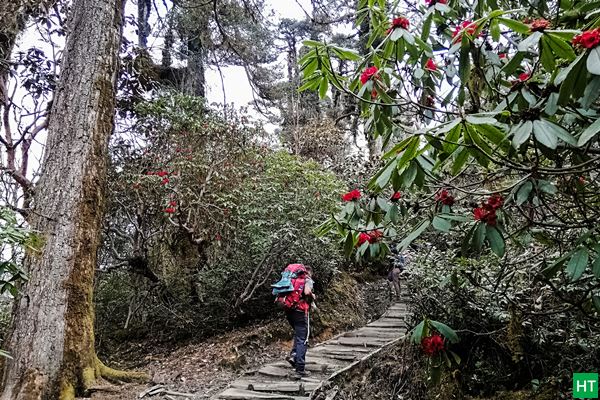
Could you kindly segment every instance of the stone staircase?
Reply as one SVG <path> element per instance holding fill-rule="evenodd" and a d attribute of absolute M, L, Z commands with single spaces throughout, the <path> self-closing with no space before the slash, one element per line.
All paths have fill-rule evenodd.
<path fill-rule="evenodd" d="M 389 307 L 382 317 L 356 330 L 344 333 L 310 348 L 307 352 L 306 359 L 306 369 L 310 371 L 312 376 L 298 380 L 289 379 L 288 375 L 293 371 L 290 365 L 284 360 L 262 366 L 258 371 L 254 371 L 235 381 L 226 390 L 211 398 L 222 400 L 308 400 L 311 393 L 318 388 L 332 376 L 351 368 L 359 362 L 369 357 L 380 350 L 384 346 L 404 337 L 406 333 L 406 326 L 405 319 L 408 314 L 406 303 L 403 298 Z"/>

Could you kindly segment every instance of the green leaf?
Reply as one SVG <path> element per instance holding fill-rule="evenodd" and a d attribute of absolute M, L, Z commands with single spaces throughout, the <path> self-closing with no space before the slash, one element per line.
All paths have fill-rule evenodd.
<path fill-rule="evenodd" d="M 409 166 L 402 174 L 400 178 L 401 178 L 403 187 L 407 188 L 411 186 L 415 179 L 418 171 L 417 170 L 417 165 L 415 162 L 411 162 Z"/>
<path fill-rule="evenodd" d="M 443 232 L 447 232 L 451 229 L 451 225 L 450 221 L 447 220 L 438 216 L 434 216 L 432 223 L 432 226 L 436 229 Z"/>
<path fill-rule="evenodd" d="M 399 250 L 401 251 L 406 250 L 406 248 L 426 230 L 430 224 L 430 220 L 425 220 L 398 245 Z"/>
<path fill-rule="evenodd" d="M 318 41 L 312 40 L 305 40 L 304 42 L 303 40 L 303 45 L 309 47 L 318 47 L 322 45 L 322 43 Z"/>
<path fill-rule="evenodd" d="M 527 52 L 529 48 L 535 45 L 537 45 L 544 32 L 536 31 L 529 36 L 524 40 L 518 44 L 518 51 L 521 52 Z"/>
<path fill-rule="evenodd" d="M 556 149 L 558 141 L 558 138 L 555 133 L 551 130 L 549 130 L 547 126 L 540 120 L 534 120 L 533 123 L 533 132 L 535 137 L 538 142 L 551 149 Z"/>
<path fill-rule="evenodd" d="M 450 350 L 448 350 L 448 352 L 453 358 L 456 364 L 459 365 L 461 364 L 461 360 L 462 361 L 460 356 L 454 352 Z"/>
<path fill-rule="evenodd" d="M 587 266 L 589 255 L 587 249 L 583 247 L 581 247 L 574 253 L 568 263 L 566 271 L 567 275 L 571 281 L 575 281 L 581 277 Z"/>
<path fill-rule="evenodd" d="M 452 121 L 441 124 L 436 127 L 432 128 L 432 131 L 434 131 L 439 135 L 450 131 L 455 127 L 462 122 L 462 118 L 457 118 L 453 120 Z"/>
<path fill-rule="evenodd" d="M 504 239 L 499 231 L 496 227 L 488 225 L 486 231 L 486 235 L 489 242 L 492 250 L 498 257 L 502 257 L 505 252 L 505 243 Z"/>
<path fill-rule="evenodd" d="M 576 56 L 570 44 L 566 43 L 562 38 L 554 33 L 550 33 L 546 32 L 544 36 L 547 40 L 547 42 L 550 46 L 554 54 L 561 58 L 566 60 L 571 61 L 576 58 Z"/>
<path fill-rule="evenodd" d="M 393 42 L 395 42 L 402 37 L 403 33 L 403 29 L 397 28 L 391 32 L 390 39 Z"/>
<path fill-rule="evenodd" d="M 546 130 L 550 131 L 557 137 L 566 143 L 576 147 L 578 141 L 565 129 L 559 125 L 547 120 L 543 119 L 539 121 L 545 128 Z"/>
<path fill-rule="evenodd" d="M 473 241 L 472 239 L 473 246 L 476 252 L 482 251 L 481 250 L 485 238 L 486 232 L 486 227 L 485 229 L 486 224 L 480 222 L 476 224 L 476 228 L 473 235 Z"/>
<path fill-rule="evenodd" d="M 531 192 L 533 188 L 533 185 L 531 181 L 528 181 L 521 185 L 516 195 L 516 203 L 517 205 L 521 205 L 527 201 Z"/>
<path fill-rule="evenodd" d="M 579 97 L 578 90 L 579 89 L 578 85 L 583 84 L 582 94 L 585 89 L 585 84 L 586 80 L 581 78 L 582 75 L 586 74 L 585 69 L 585 65 L 583 61 L 583 57 L 585 53 L 583 53 L 575 59 L 568 67 L 562 70 L 555 78 L 555 84 L 561 84 L 559 91 L 559 97 L 558 104 L 563 105 L 567 104 L 572 96 Z"/>
<path fill-rule="evenodd" d="M 556 194 L 558 190 L 555 185 L 550 182 L 543 180 L 538 180 L 537 183 L 539 190 L 543 192 L 551 195 L 555 195 Z"/>
<path fill-rule="evenodd" d="M 389 209 L 387 213 L 387 217 L 388 217 L 390 221 L 395 223 L 398 221 L 399 217 L 399 213 L 398 206 L 395 204 L 393 204 Z"/>
<path fill-rule="evenodd" d="M 552 73 L 555 69 L 556 65 L 554 56 L 551 50 L 551 45 L 546 35 L 543 35 L 540 44 L 540 59 L 543 66 L 546 71 Z"/>
<path fill-rule="evenodd" d="M 597 250 L 597 256 L 592 265 L 592 271 L 596 278 L 599 279 L 600 279 L 600 252 L 599 254 Z"/>
<path fill-rule="evenodd" d="M 600 118 L 599 118 L 595 121 L 583 131 L 577 142 L 577 146 L 579 147 L 583 146 L 600 131 Z"/>
<path fill-rule="evenodd" d="M 472 124 L 478 125 L 479 124 L 497 124 L 498 122 L 495 118 L 487 116 L 484 116 L 476 114 L 472 114 L 465 117 L 466 121 Z"/>
<path fill-rule="evenodd" d="M 425 335 L 424 331 L 426 327 L 426 320 L 423 320 L 414 328 L 411 337 L 411 341 L 416 344 L 421 344 L 422 339 Z"/>
<path fill-rule="evenodd" d="M 348 232 L 347 236 L 346 237 L 344 247 L 344 251 L 346 258 L 349 258 L 352 253 L 354 246 L 354 238 L 352 232 Z"/>
<path fill-rule="evenodd" d="M 589 53 L 586 64 L 587 68 L 588 71 L 592 74 L 596 75 L 600 75 L 600 46 L 593 48 Z"/>
<path fill-rule="evenodd" d="M 326 78 L 322 78 L 319 88 L 319 95 L 321 99 L 325 99 L 327 95 L 328 85 L 328 81 Z"/>
<path fill-rule="evenodd" d="M 522 23 L 522 22 L 506 18 L 498 18 L 498 21 L 509 28 L 513 31 L 521 34 L 525 34 L 529 32 L 530 31 L 530 27 L 526 24 Z"/>
<path fill-rule="evenodd" d="M 531 135 L 533 129 L 533 125 L 532 121 L 526 121 L 520 123 L 514 130 L 513 135 L 513 139 L 512 143 L 514 148 L 517 149 L 524 143 L 528 140 Z"/>
<path fill-rule="evenodd" d="M 467 85 L 470 74 L 471 67 L 470 66 L 470 42 L 466 34 L 462 35 L 462 39 L 460 52 L 459 65 L 459 73 L 460 79 L 463 85 Z"/>
<path fill-rule="evenodd" d="M 430 324 L 446 338 L 452 343 L 454 344 L 459 342 L 459 338 L 455 331 L 451 328 L 443 323 L 436 321 L 430 320 Z"/>

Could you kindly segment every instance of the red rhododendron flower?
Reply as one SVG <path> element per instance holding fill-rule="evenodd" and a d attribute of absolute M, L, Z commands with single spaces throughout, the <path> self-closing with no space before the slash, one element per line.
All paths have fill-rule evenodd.
<path fill-rule="evenodd" d="M 398 28 L 402 28 L 406 30 L 407 30 L 410 24 L 409 20 L 407 18 L 403 17 L 397 17 L 399 18 L 394 18 L 392 21 L 392 30 Z"/>
<path fill-rule="evenodd" d="M 496 210 L 502 207 L 503 203 L 503 198 L 499 195 L 493 195 L 488 199 L 486 204 L 494 210 Z"/>
<path fill-rule="evenodd" d="M 421 343 L 422 345 L 423 352 L 429 356 L 432 356 L 444 350 L 444 339 L 440 335 L 432 334 L 434 335 L 423 338 Z"/>
<path fill-rule="evenodd" d="M 158 175 L 160 177 L 164 177 L 168 175 L 168 172 L 166 171 L 160 171 L 155 175 Z"/>
<path fill-rule="evenodd" d="M 440 4 L 447 4 L 447 0 L 425 0 L 425 4 L 427 4 L 429 6 L 434 6 L 434 5 L 439 3 Z"/>
<path fill-rule="evenodd" d="M 376 231 L 372 231 L 368 234 L 369 236 L 369 242 L 372 243 L 378 242 L 384 236 L 383 232 L 379 230 L 374 230 Z"/>
<path fill-rule="evenodd" d="M 600 28 L 596 28 L 596 29 L 585 31 L 580 34 L 575 36 L 572 40 L 573 45 L 587 49 L 591 49 L 597 47 L 600 43 Z"/>
<path fill-rule="evenodd" d="M 500 53 L 499 56 L 500 59 L 506 59 L 507 55 L 506 53 Z"/>
<path fill-rule="evenodd" d="M 152 176 L 150 175 L 154 175 L 154 172 L 150 171 L 147 171 L 146 174 L 147 175 Z"/>
<path fill-rule="evenodd" d="M 167 213 L 171 214 L 176 212 L 175 208 L 171 207 L 169 207 L 164 209 L 164 212 Z"/>
<path fill-rule="evenodd" d="M 373 89 L 371 93 L 371 99 L 373 100 L 377 98 L 378 93 L 376 89 Z"/>
<path fill-rule="evenodd" d="M 451 206 L 454 204 L 455 200 L 453 196 L 451 195 L 447 189 L 442 189 L 436 193 L 435 198 L 436 201 L 441 203 L 445 205 Z"/>
<path fill-rule="evenodd" d="M 377 74 L 378 70 L 378 68 L 374 66 L 365 69 L 361 75 L 360 80 L 363 85 L 367 83 L 371 78 Z"/>
<path fill-rule="evenodd" d="M 361 196 L 361 194 L 359 190 L 355 189 L 350 192 L 347 193 L 342 196 L 342 200 L 347 202 L 348 201 L 353 201 L 358 200 Z"/>
<path fill-rule="evenodd" d="M 534 21 L 529 24 L 530 25 L 530 29 L 532 32 L 539 31 L 543 31 L 546 29 L 550 26 L 550 22 L 546 19 L 540 18 L 541 19 L 532 20 Z"/>
<path fill-rule="evenodd" d="M 496 211 L 502 207 L 504 201 L 502 197 L 498 195 L 493 195 L 480 207 L 473 210 L 475 220 L 478 220 L 484 222 L 489 225 L 495 226 L 497 222 L 497 216 Z"/>
<path fill-rule="evenodd" d="M 437 66 L 433 60 L 432 59 L 428 59 L 425 66 L 425 69 L 432 71 L 437 71 Z"/>
<path fill-rule="evenodd" d="M 162 180 L 161 184 L 164 185 L 168 184 L 170 182 L 169 178 L 166 178 L 166 177 Z"/>
<path fill-rule="evenodd" d="M 462 40 L 462 33 L 463 31 L 467 33 L 468 35 L 473 36 L 478 28 L 477 24 L 471 21 L 463 21 L 462 23 L 456 26 L 455 31 L 454 31 L 452 36 L 453 38 L 453 42 L 457 42 L 461 40 Z"/>
<path fill-rule="evenodd" d="M 527 81 L 530 77 L 531 75 L 529 73 L 525 72 L 523 73 L 522 73 L 518 76 L 518 80 L 521 82 L 523 82 Z"/>
<path fill-rule="evenodd" d="M 366 242 L 370 242 L 371 238 L 372 237 L 368 234 L 364 232 L 361 232 L 358 237 L 357 247 L 358 246 L 360 246 Z"/>
<path fill-rule="evenodd" d="M 169 204 L 170 206 L 175 207 L 177 204 L 177 202 L 175 201 L 170 201 Z"/>
<path fill-rule="evenodd" d="M 394 192 L 391 197 L 391 201 L 395 201 L 393 202 L 400 200 L 401 196 L 401 193 L 399 192 Z"/>

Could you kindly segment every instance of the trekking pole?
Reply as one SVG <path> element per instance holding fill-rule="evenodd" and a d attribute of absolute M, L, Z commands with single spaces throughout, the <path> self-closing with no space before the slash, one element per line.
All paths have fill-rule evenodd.
<path fill-rule="evenodd" d="M 307 333 L 306 338 L 304 343 L 305 345 L 309 342 L 308 341 L 310 334 L 310 311 L 307 311 Z"/>

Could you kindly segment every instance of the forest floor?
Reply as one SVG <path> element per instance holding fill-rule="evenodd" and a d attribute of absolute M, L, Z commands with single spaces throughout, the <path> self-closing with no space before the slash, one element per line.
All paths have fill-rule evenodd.
<path fill-rule="evenodd" d="M 109 363 L 112 368 L 145 371 L 152 377 L 148 384 L 118 384 L 98 383 L 103 390 L 92 393 L 92 400 L 132 400 L 153 385 L 160 384 L 173 391 L 194 394 L 193 399 L 207 399 L 221 391 L 246 372 L 254 370 L 264 364 L 283 359 L 291 347 L 291 331 L 282 315 L 281 318 L 268 321 L 262 321 L 252 326 L 240 328 L 199 341 L 191 341 L 187 343 L 148 345 L 148 342 L 129 343 L 110 358 Z M 366 322 L 376 319 L 385 311 L 389 302 L 389 289 L 385 280 L 362 284 L 363 303 L 366 308 Z M 328 339 L 338 331 L 328 329 L 325 334 L 312 339 L 312 345 Z M 149 399 L 163 397 L 156 396 Z"/>

